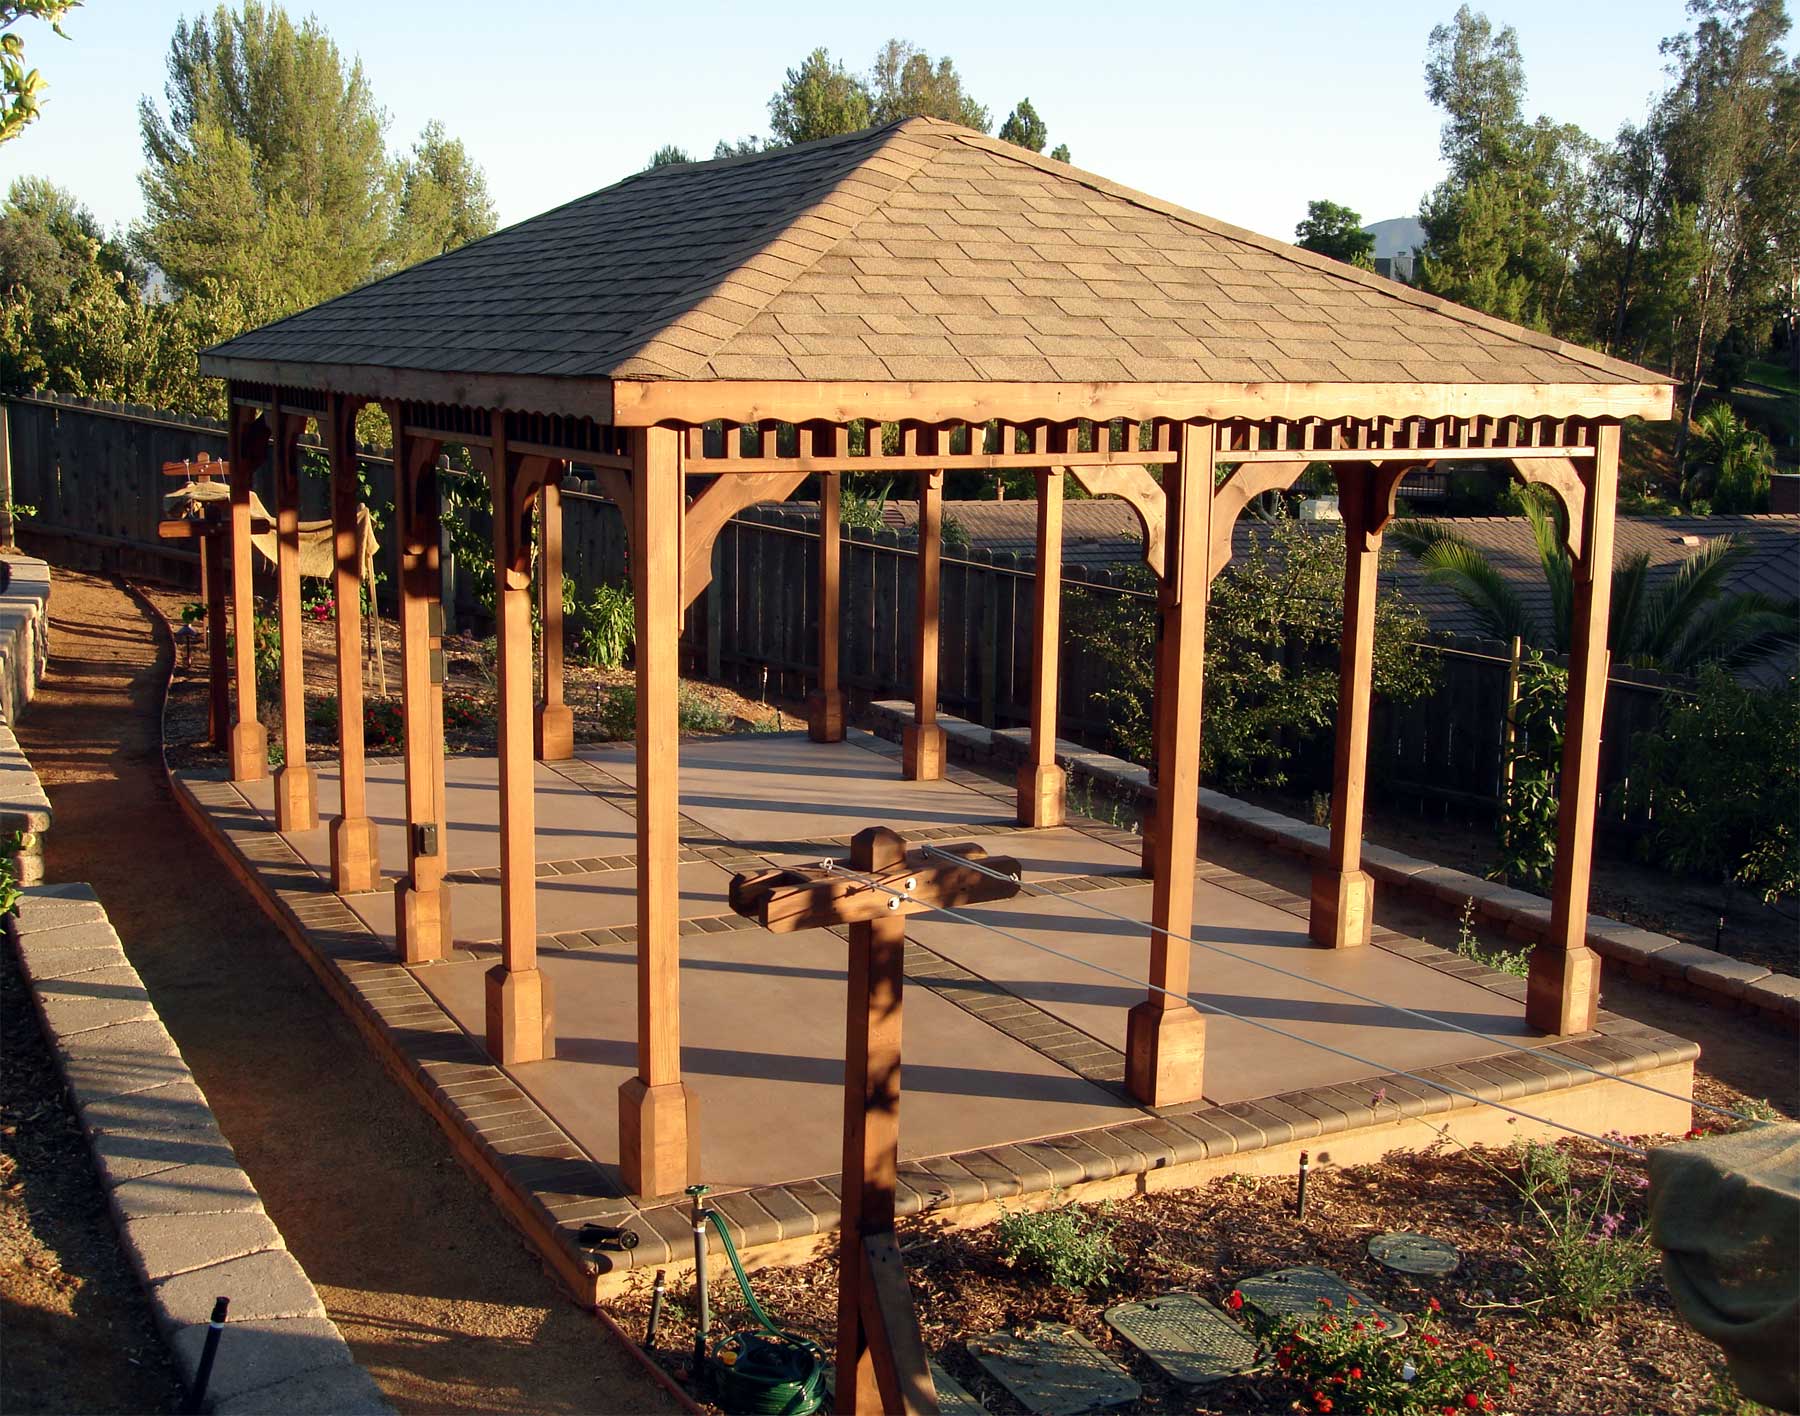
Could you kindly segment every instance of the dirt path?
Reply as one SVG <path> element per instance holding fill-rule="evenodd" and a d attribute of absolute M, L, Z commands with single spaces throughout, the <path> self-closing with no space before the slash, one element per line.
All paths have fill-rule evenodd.
<path fill-rule="evenodd" d="M 58 570 L 50 604 L 52 658 L 46 689 L 20 724 L 20 742 L 51 795 L 56 823 L 47 840 L 47 878 L 91 882 L 271 1215 L 360 1360 L 401 1411 L 629 1412 L 674 1410 L 673 1404 L 594 1321 L 557 1293 L 535 1259 L 453 1157 L 444 1137 L 385 1071 L 289 945 L 186 823 L 162 779 L 157 711 L 163 666 L 153 619 L 142 603 L 109 581 Z M 72 1389 L 62 1409 L 86 1409 Z"/>

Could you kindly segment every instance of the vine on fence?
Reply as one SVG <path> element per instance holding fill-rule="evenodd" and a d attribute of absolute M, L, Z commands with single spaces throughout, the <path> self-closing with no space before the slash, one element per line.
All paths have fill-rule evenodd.
<path fill-rule="evenodd" d="M 1547 892 L 1554 869 L 1559 801 L 1559 779 L 1568 671 L 1547 661 L 1541 649 L 1530 649 L 1521 656 L 1518 669 L 1518 698 L 1512 713 L 1511 731 L 1503 745 L 1503 790 L 1498 824 L 1500 859 L 1496 874 L 1503 882 L 1542 893 Z"/>

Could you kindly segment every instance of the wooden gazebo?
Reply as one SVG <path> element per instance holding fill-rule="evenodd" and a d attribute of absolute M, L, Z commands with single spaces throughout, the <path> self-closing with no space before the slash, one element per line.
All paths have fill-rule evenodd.
<path fill-rule="evenodd" d="M 573 751 L 561 686 L 559 478 L 572 466 L 597 479 L 627 514 L 637 621 L 637 1071 L 620 1095 L 622 1177 L 634 1194 L 670 1194 L 690 1180 L 697 1121 L 680 1065 L 677 642 L 685 609 L 707 583 L 711 542 L 734 512 L 817 481 L 823 512 L 819 665 L 810 730 L 827 742 L 845 731 L 838 665 L 839 477 L 848 470 L 915 478 L 921 505 L 914 708 L 902 762 L 913 779 L 944 771 L 944 734 L 935 717 L 942 479 L 949 470 L 1033 469 L 1037 477 L 1039 553 L 1030 763 L 1019 773 L 1019 823 L 1044 827 L 1062 819 L 1063 776 L 1054 751 L 1063 480 L 1132 505 L 1160 591 L 1150 979 L 1156 986 L 1129 1017 L 1128 1088 L 1151 1106 L 1199 1096 L 1206 1030 L 1187 993 L 1191 928 L 1207 589 L 1230 556 L 1232 523 L 1251 499 L 1324 462 L 1336 470 L 1347 539 L 1342 667 L 1329 859 L 1314 878 L 1310 935 L 1323 948 L 1367 942 L 1372 888 L 1360 860 L 1377 554 L 1401 478 L 1412 467 L 1459 459 L 1501 460 L 1562 500 L 1577 574 L 1551 940 L 1532 952 L 1527 1017 L 1539 1030 L 1566 1035 L 1593 1024 L 1599 970 L 1585 934 L 1621 419 L 1670 417 L 1673 390 L 1662 377 L 1210 219 L 952 124 L 920 119 L 760 156 L 653 170 L 206 352 L 202 370 L 229 381 L 236 701 L 230 768 L 238 781 L 266 773 L 267 736 L 257 719 L 249 532 L 251 476 L 271 459 L 277 484 L 285 753 L 274 784 L 278 826 L 299 830 L 317 819 L 303 730 L 298 624 L 296 438 L 312 419 L 329 445 L 338 522 L 337 584 L 342 812 L 331 824 L 333 888 L 366 892 L 380 881 L 366 805 L 357 614 L 355 413 L 379 402 L 392 424 L 400 540 L 408 871 L 397 890 L 398 949 L 409 964 L 440 959 L 448 948 L 436 465 L 445 444 L 466 447 L 492 481 L 497 586 L 503 953 L 487 979 L 486 1046 L 505 1065 L 552 1054 L 551 1004 L 535 953 L 532 761 Z M 544 697 L 533 712 L 529 597 L 533 512 L 542 508 Z"/>

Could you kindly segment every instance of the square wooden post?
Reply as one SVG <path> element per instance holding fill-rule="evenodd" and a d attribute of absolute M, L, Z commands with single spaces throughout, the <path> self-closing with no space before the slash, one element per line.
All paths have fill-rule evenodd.
<path fill-rule="evenodd" d="M 271 413 L 275 426 L 273 453 L 277 506 L 278 627 L 280 634 L 280 686 L 282 702 L 283 763 L 273 775 L 276 829 L 286 832 L 306 831 L 318 826 L 317 781 L 306 759 L 303 639 L 301 629 L 301 579 L 299 557 L 299 492 L 298 441 L 306 419 L 277 410 Z"/>
<path fill-rule="evenodd" d="M 533 496 L 532 474 L 541 468 L 542 459 L 522 458 L 508 451 L 503 413 L 492 414 L 493 438 L 490 471 L 494 519 L 499 716 L 498 733 L 502 932 L 501 961 L 486 973 L 485 1034 L 488 1053 L 504 1066 L 541 1060 L 554 1056 L 554 1017 L 549 985 L 537 963 L 535 892 L 535 766 L 531 742 L 532 703 L 529 521 Z"/>
<path fill-rule="evenodd" d="M 400 622 L 402 643 L 403 749 L 407 830 L 408 874 L 396 884 L 396 935 L 400 959 L 409 965 L 444 959 L 452 944 L 447 873 L 442 694 L 440 527 L 439 492 L 434 466 L 440 443 L 407 435 L 399 408 L 390 405 L 395 469 L 395 531 L 400 547 Z"/>
<path fill-rule="evenodd" d="M 945 476 L 940 469 L 920 473 L 916 611 L 914 721 L 903 729 L 903 773 L 908 780 L 938 780 L 945 774 L 945 734 L 936 720 L 939 679 L 939 635 L 943 489 Z"/>
<path fill-rule="evenodd" d="M 1583 554 L 1575 564 L 1566 717 L 1559 795 L 1558 839 L 1552 888 L 1551 937 L 1531 950 L 1526 1015 L 1532 1027 L 1561 1036 L 1593 1028 L 1599 1000 L 1600 959 L 1587 943 L 1586 931 L 1598 789 L 1599 760 L 1609 658 L 1607 643 L 1614 551 L 1614 527 L 1620 434 L 1617 424 L 1597 427 L 1596 446 L 1583 505 Z"/>
<path fill-rule="evenodd" d="M 340 810 L 330 827 L 331 888 L 342 895 L 375 890 L 380 878 L 377 834 L 367 810 L 364 707 L 361 656 L 362 549 L 358 516 L 360 498 L 355 420 L 360 403 L 334 393 L 329 401 L 328 426 L 333 543 L 337 681 L 339 709 Z"/>
<path fill-rule="evenodd" d="M 227 554 L 229 507 L 222 517 L 216 507 L 205 510 L 200 543 L 202 574 L 202 597 L 206 606 L 209 705 L 208 730 L 210 744 L 221 751 L 229 748 L 231 732 L 229 640 L 227 624 Z"/>
<path fill-rule="evenodd" d="M 1372 929 L 1373 878 L 1360 867 L 1366 784 L 1377 580 L 1381 535 L 1375 521 L 1373 468 L 1361 463 L 1343 463 L 1338 470 L 1346 555 L 1343 595 L 1339 697 L 1336 720 L 1328 860 L 1315 870 L 1311 884 L 1309 936 L 1320 947 L 1339 948 L 1368 944 Z"/>
<path fill-rule="evenodd" d="M 1150 980 L 1156 989 L 1130 1011 L 1127 1039 L 1127 1088 L 1144 1105 L 1163 1106 L 1198 1099 L 1202 1095 L 1205 1019 L 1183 999 L 1190 987 L 1191 945 L 1156 931 L 1191 932 L 1196 861 L 1202 687 L 1209 571 L 1216 430 L 1212 423 L 1192 422 L 1179 429 L 1179 461 L 1165 470 L 1167 507 L 1165 572 L 1170 588 L 1161 610 L 1162 673 L 1155 710 L 1158 739 Z"/>
<path fill-rule="evenodd" d="M 539 495 L 541 650 L 541 698 L 534 723 L 534 747 L 537 758 L 545 762 L 573 758 L 573 717 L 565 701 L 564 660 L 563 514 L 560 480 L 564 463 L 554 463 Z"/>
<path fill-rule="evenodd" d="M 638 1071 L 619 1088 L 621 1174 L 628 1192 L 645 1197 L 679 1192 L 698 1174 L 698 1137 L 693 1099 L 681 1077 L 679 966 L 679 638 L 681 627 L 681 550 L 684 494 L 679 433 L 655 427 L 632 431 L 632 564 L 636 608 L 637 960 Z"/>
<path fill-rule="evenodd" d="M 844 700 L 840 685 L 841 605 L 841 475 L 835 472 L 819 473 L 820 536 L 818 598 L 819 670 L 818 688 L 807 699 L 809 737 L 817 742 L 839 742 L 845 738 Z M 835 431 L 841 437 L 842 427 Z"/>
<path fill-rule="evenodd" d="M 1034 637 L 1030 713 L 1030 756 L 1017 773 L 1017 821 L 1024 827 L 1049 827 L 1061 825 L 1065 817 L 1065 772 L 1056 762 L 1057 696 L 1059 671 L 1064 469 L 1052 466 L 1036 473 L 1037 519 L 1037 550 L 1034 592 Z"/>
<path fill-rule="evenodd" d="M 229 411 L 228 438 L 229 444 L 231 596 L 237 717 L 231 729 L 229 754 L 231 779 L 236 782 L 258 781 L 267 775 L 267 730 L 258 719 L 255 659 L 255 620 L 251 498 L 255 471 L 262 465 L 269 442 L 269 427 L 257 419 L 254 410 L 233 404 Z"/>

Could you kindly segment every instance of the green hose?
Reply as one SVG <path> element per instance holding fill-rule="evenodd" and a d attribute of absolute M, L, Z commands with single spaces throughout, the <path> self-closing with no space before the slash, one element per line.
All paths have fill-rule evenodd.
<path fill-rule="evenodd" d="M 823 1406 L 825 1362 L 823 1350 L 810 1339 L 778 1328 L 757 1301 L 728 1231 L 719 1214 L 711 1209 L 705 1211 L 722 1243 L 747 1306 L 762 1330 L 730 1334 L 712 1348 L 713 1368 L 724 1407 L 735 1416 L 809 1416 Z"/>

